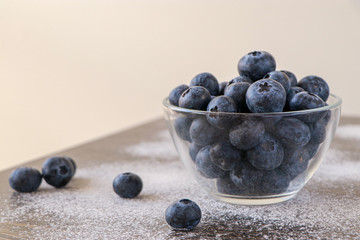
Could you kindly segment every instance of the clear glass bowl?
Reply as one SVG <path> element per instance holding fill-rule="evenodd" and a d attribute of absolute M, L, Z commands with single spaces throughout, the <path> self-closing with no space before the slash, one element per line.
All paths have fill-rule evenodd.
<path fill-rule="evenodd" d="M 293 197 L 303 188 L 319 167 L 324 155 L 331 143 L 340 119 L 342 99 L 332 93 L 327 101 L 327 106 L 309 110 L 269 113 L 216 113 L 182 108 L 171 105 L 166 97 L 163 102 L 165 118 L 174 143 L 181 160 L 202 187 L 213 197 L 222 201 L 237 204 L 254 205 L 275 203 L 284 201 Z"/>

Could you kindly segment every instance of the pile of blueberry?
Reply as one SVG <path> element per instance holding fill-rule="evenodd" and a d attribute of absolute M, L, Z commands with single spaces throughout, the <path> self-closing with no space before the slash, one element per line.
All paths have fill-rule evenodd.
<path fill-rule="evenodd" d="M 210 73 L 200 73 L 191 80 L 190 86 L 181 85 L 172 90 L 168 97 L 170 104 L 183 108 L 203 111 L 193 114 L 177 111 L 174 127 L 178 136 L 189 143 L 189 153 L 200 175 L 209 179 L 216 179 L 217 190 L 223 194 L 258 196 L 262 195 L 279 194 L 286 191 L 291 181 L 302 174 L 307 169 L 309 162 L 316 154 L 321 143 L 325 140 L 326 128 L 331 116 L 330 111 L 315 111 L 298 113 L 295 111 L 312 109 L 326 106 L 329 95 L 329 87 L 325 80 L 317 76 L 307 76 L 298 81 L 295 75 L 289 71 L 277 71 L 274 57 L 270 53 L 263 51 L 254 51 L 242 57 L 238 63 L 238 69 L 239 75 L 230 81 L 218 83 L 217 79 Z M 293 111 L 291 116 L 282 116 L 270 113 L 286 112 Z M 250 113 L 248 114 L 232 114 L 234 113 Z"/>
<path fill-rule="evenodd" d="M 21 167 L 14 170 L 11 174 L 9 178 L 9 183 L 11 187 L 15 190 L 19 192 L 33 192 L 37 190 L 41 183 L 43 178 L 49 185 L 59 188 L 63 187 L 68 184 L 74 175 L 76 171 L 76 166 L 75 162 L 72 158 L 65 156 L 56 156 L 47 159 L 44 163 L 42 167 L 42 173 L 36 169 L 28 167 Z"/>

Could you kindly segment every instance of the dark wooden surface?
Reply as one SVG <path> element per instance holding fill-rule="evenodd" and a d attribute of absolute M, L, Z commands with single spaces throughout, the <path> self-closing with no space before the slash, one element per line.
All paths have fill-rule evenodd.
<path fill-rule="evenodd" d="M 30 194 L 18 194 L 9 187 L 8 178 L 13 168 L 0 172 L 0 239 L 82 239 L 232 239 L 237 238 L 252 239 L 360 239 L 360 183 L 357 176 L 350 177 L 345 181 L 334 179 L 335 183 L 327 184 L 320 179 L 312 181 L 293 199 L 284 203 L 267 206 L 237 206 L 218 202 L 212 199 L 195 184 L 193 188 L 184 186 L 183 181 L 173 182 L 174 187 L 178 185 L 180 190 L 164 190 L 168 186 L 166 182 L 161 186 L 144 188 L 144 196 L 132 201 L 119 200 L 112 192 L 111 181 L 114 177 L 111 166 L 115 168 L 125 166 L 141 172 L 151 181 L 156 182 L 156 170 L 160 164 L 163 170 L 169 167 L 169 176 L 164 181 L 171 181 L 171 174 L 186 174 L 181 162 L 174 154 L 165 155 L 171 151 L 160 153 L 162 143 L 166 149 L 172 143 L 169 136 L 164 138 L 159 142 L 159 132 L 165 133 L 166 125 L 164 120 L 159 120 L 57 153 L 50 155 L 69 155 L 77 161 L 78 171 L 69 186 L 57 192 L 43 182 L 39 190 Z M 162 215 L 170 201 L 182 196 L 197 200 L 203 211 L 203 219 L 197 228 L 189 232 L 175 231 L 168 227 Z M 88 192 L 96 192 L 96 186 L 89 186 L 92 178 L 91 173 L 98 166 L 102 166 L 108 173 L 109 190 L 99 189 L 98 206 L 103 206 L 103 214 L 99 213 L 103 220 L 93 219 L 95 213 L 89 212 L 89 218 L 81 212 L 72 215 L 63 203 L 65 198 L 58 194 L 70 194 L 69 203 L 80 205 L 74 211 L 81 209 L 81 205 L 88 206 L 94 197 L 85 198 Z M 360 161 L 360 138 L 348 139 L 335 137 L 330 148 L 343 153 L 339 158 L 348 158 L 348 163 L 353 161 L 356 169 L 356 161 Z M 40 201 L 43 205 L 56 200 L 59 195 L 59 208 L 64 208 L 65 215 L 61 215 L 61 209 L 56 209 L 52 212 L 45 206 L 37 205 L 33 202 Z M 360 118 L 349 118 L 343 117 L 340 122 L 340 126 L 353 125 L 360 125 Z M 46 157 L 22 165 L 40 169 Z M 292 221 L 287 215 L 296 212 L 298 219 Z M 151 151 L 137 153 L 137 146 Z M 119 210 L 119 215 L 110 214 Z M 152 157 L 151 147 L 155 149 Z M 185 180 L 192 184 L 193 180 Z M 128 151 L 134 145 L 132 152 Z M 131 216 L 132 211 L 137 216 Z M 149 173 L 145 173 L 146 167 Z"/>

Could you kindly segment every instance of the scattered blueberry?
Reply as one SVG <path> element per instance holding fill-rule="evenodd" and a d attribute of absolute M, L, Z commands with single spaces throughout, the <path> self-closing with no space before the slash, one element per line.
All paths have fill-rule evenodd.
<path fill-rule="evenodd" d="M 77 166 L 74 160 L 71 158 L 67 156 L 64 156 L 64 158 L 66 158 L 70 161 L 73 166 L 74 171 L 73 172 L 73 176 L 75 174 L 77 167 Z"/>
<path fill-rule="evenodd" d="M 251 165 L 258 169 L 263 170 L 271 170 L 277 168 L 282 163 L 284 156 L 284 151 L 282 146 L 275 138 L 268 134 L 265 134 L 263 138 L 261 143 L 255 147 L 247 151 L 247 158 Z"/>
<path fill-rule="evenodd" d="M 325 80 L 320 77 L 312 75 L 302 78 L 299 82 L 298 85 L 304 89 L 306 91 L 310 93 L 318 95 L 324 102 L 326 102 L 329 96 L 330 91 L 329 88 L 329 87 Z"/>
<path fill-rule="evenodd" d="M 272 112 L 282 112 L 286 102 L 286 92 L 283 86 L 278 82 L 274 80 L 270 79 L 263 79 L 257 81 L 250 85 L 247 91 L 246 96 L 246 101 L 247 105 L 251 112 L 257 113 Z"/>
<path fill-rule="evenodd" d="M 19 192 L 32 192 L 37 190 L 40 185 L 42 181 L 42 177 L 39 171 L 35 169 L 27 167 L 22 167 L 15 169 L 11 174 L 9 178 L 10 187 Z"/>
<path fill-rule="evenodd" d="M 210 113 L 207 115 L 207 119 L 210 124 L 218 128 L 222 129 L 227 128 L 231 123 L 232 117 L 231 115 L 221 114 L 224 112 L 235 113 L 237 110 L 237 106 L 234 100 L 231 98 L 227 96 L 221 95 L 222 96 L 218 96 L 211 100 L 207 107 L 207 111 Z"/>
<path fill-rule="evenodd" d="M 291 85 L 291 87 L 297 86 L 297 77 L 292 72 L 285 70 L 279 70 L 284 73 L 289 77 Z"/>
<path fill-rule="evenodd" d="M 136 174 L 130 172 L 126 172 L 119 175 L 113 180 L 113 189 L 117 195 L 118 195 L 123 198 L 134 198 L 139 195 L 142 189 L 143 185 L 141 178 Z"/>
<path fill-rule="evenodd" d="M 264 79 L 271 79 L 276 81 L 280 83 L 284 88 L 286 93 L 288 92 L 291 86 L 291 83 L 289 77 L 284 73 L 280 71 L 274 71 L 267 73 L 264 77 Z"/>
<path fill-rule="evenodd" d="M 205 72 L 197 75 L 192 79 L 190 83 L 190 87 L 197 86 L 201 86 L 205 88 L 209 91 L 211 95 L 216 96 L 218 95 L 219 91 L 219 85 L 217 79 L 210 73 Z"/>
<path fill-rule="evenodd" d="M 171 91 L 169 95 L 169 100 L 170 104 L 174 105 L 175 106 L 179 106 L 178 101 L 179 103 L 179 99 L 183 92 L 189 88 L 189 86 L 188 86 L 184 84 L 178 86 Z"/>
<path fill-rule="evenodd" d="M 55 156 L 57 157 L 52 157 L 47 159 L 44 163 L 42 167 L 42 175 L 44 179 L 48 184 L 58 188 L 65 187 L 63 186 L 67 185 L 72 178 L 75 172 L 75 166 L 73 162 L 71 161 L 69 157 Z"/>
<path fill-rule="evenodd" d="M 274 71 L 276 67 L 276 63 L 275 60 L 271 54 L 265 51 L 255 51 L 249 53 L 241 58 L 238 63 L 238 71 L 240 75 L 250 76 L 251 80 L 256 81 L 262 78 L 269 72 Z"/>
<path fill-rule="evenodd" d="M 182 199 L 172 204 L 166 209 L 165 216 L 166 222 L 172 227 L 176 229 L 186 229 L 190 230 L 196 227 L 199 223 L 201 219 L 201 210 L 199 206 L 194 202 L 188 199 Z"/>
<path fill-rule="evenodd" d="M 250 83 L 246 82 L 237 82 L 239 83 L 234 83 L 225 88 L 225 90 L 224 95 L 230 97 L 235 101 L 237 108 L 237 112 L 249 112 L 249 110 L 246 104 L 246 93 L 250 85 Z"/>
<path fill-rule="evenodd" d="M 179 99 L 179 106 L 183 108 L 193 109 L 198 110 L 206 110 L 206 108 L 211 99 L 211 96 L 209 92 L 206 88 L 199 86 L 195 86 L 189 88 L 182 93 Z"/>

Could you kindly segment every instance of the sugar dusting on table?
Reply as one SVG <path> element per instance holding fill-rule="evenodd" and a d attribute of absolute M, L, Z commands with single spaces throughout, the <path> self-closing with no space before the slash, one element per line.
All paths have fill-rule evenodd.
<path fill-rule="evenodd" d="M 153 159 L 160 158 L 172 158 L 177 157 L 177 153 L 176 153 L 174 145 L 171 139 L 170 138 L 168 131 L 160 131 L 157 136 L 157 140 L 151 141 L 143 141 L 133 145 L 126 148 L 125 149 L 126 152 L 134 156 L 139 157 L 144 157 Z"/>
<path fill-rule="evenodd" d="M 336 132 L 336 136 L 340 138 L 347 139 L 351 139 L 360 140 L 360 125 L 345 125 L 343 126 L 339 126 Z"/>
<path fill-rule="evenodd" d="M 122 157 L 137 158 L 131 162 L 127 160 L 82 168 L 79 168 L 72 182 L 65 189 L 55 189 L 43 183 L 38 192 L 27 194 L 11 193 L 7 195 L 0 195 L 1 201 L 6 201 L 9 207 L 0 211 L 0 224 L 18 223 L 11 228 L 25 238 L 38 239 L 186 239 L 194 238 L 203 239 L 255 238 L 262 239 L 270 238 L 285 239 L 312 239 L 323 238 L 334 239 L 343 237 L 343 232 L 349 232 L 348 238 L 359 237 L 360 218 L 359 211 L 352 211 L 348 209 L 360 208 L 359 197 L 354 189 L 359 186 L 359 165 L 338 149 L 332 149 L 326 154 L 324 162 L 314 177 L 302 191 L 293 199 L 283 203 L 265 206 L 240 206 L 227 204 L 214 200 L 188 175 L 180 161 L 176 160 L 175 149 L 165 144 L 172 142 L 168 135 L 161 133 L 158 140 L 138 143 L 123 149 Z M 198 227 L 188 232 L 172 230 L 165 222 L 164 213 L 167 205 L 181 198 L 190 198 L 199 204 L 204 216 Z M 144 189 L 137 199 L 121 199 L 112 191 L 112 182 L 115 176 L 123 171 L 131 171 L 140 175 L 144 183 Z M 318 186 L 322 186 L 323 192 L 317 192 Z M 169 158 L 168 162 L 158 159 Z M 30 222 L 31 226 L 22 224 Z"/>

